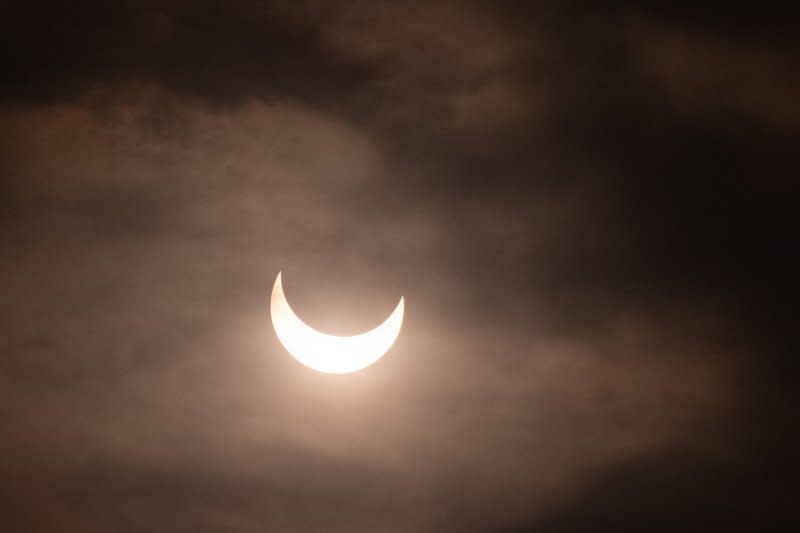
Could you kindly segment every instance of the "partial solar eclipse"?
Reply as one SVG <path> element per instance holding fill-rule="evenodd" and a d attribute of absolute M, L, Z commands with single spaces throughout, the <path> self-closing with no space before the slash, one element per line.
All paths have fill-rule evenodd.
<path fill-rule="evenodd" d="M 271 315 L 272 323 L 278 338 L 286 350 L 296 359 L 303 364 L 318 371 L 330 373 L 349 373 L 365 368 L 378 360 L 391 348 L 401 329 L 404 313 L 404 300 L 402 296 L 393 313 L 379 326 L 362 334 L 351 336 L 335 336 L 318 332 L 300 320 L 291 308 L 284 294 L 280 272 L 274 283 L 271 298 Z"/>

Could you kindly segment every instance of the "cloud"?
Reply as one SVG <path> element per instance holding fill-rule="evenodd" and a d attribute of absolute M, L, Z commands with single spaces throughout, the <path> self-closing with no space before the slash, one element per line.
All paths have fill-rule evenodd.
<path fill-rule="evenodd" d="M 81 450 L 80 457 L 38 475 L 68 480 L 80 475 L 96 476 L 105 498 L 131 489 L 127 504 L 140 511 L 116 510 L 135 529 L 140 512 L 161 516 L 162 507 L 138 486 L 168 475 L 164 492 L 194 490 L 179 507 L 184 528 L 202 522 L 246 530 L 254 524 L 299 524 L 294 516 L 255 506 L 253 498 L 266 493 L 293 506 L 302 498 L 320 514 L 348 524 L 355 515 L 381 523 L 386 502 L 414 490 L 419 517 L 400 528 L 437 529 L 436 504 L 459 485 L 460 495 L 444 506 L 447 517 L 475 508 L 474 519 L 489 524 L 497 511 L 474 507 L 489 494 L 506 514 L 528 506 L 527 495 L 568 485 L 584 468 L 668 441 L 684 441 L 685 426 L 725 418 L 735 387 L 721 376 L 722 366 L 688 356 L 705 346 L 656 347 L 646 325 L 623 320 L 618 329 L 571 340 L 547 333 L 547 300 L 536 304 L 537 283 L 520 287 L 531 299 L 507 300 L 510 288 L 501 278 L 516 262 L 492 241 L 510 246 L 524 235 L 497 230 L 521 224 L 523 215 L 510 209 L 500 227 L 493 206 L 465 203 L 457 208 L 473 235 L 468 243 L 454 238 L 437 209 L 395 209 L 394 175 L 376 146 L 357 128 L 299 105 L 252 102 L 232 112 L 181 104 L 174 94 L 152 87 L 136 96 L 129 93 L 107 113 L 88 105 L 31 106 L 5 112 L 18 150 L 5 160 L 20 185 L 15 223 L 25 234 L 6 233 L 6 250 L 14 249 L 16 260 L 1 271 L 10 298 L 5 313 L 4 405 L 7 417 L 33 419 L 4 446 L 15 457 L 32 445 L 39 451 L 28 462 Z M 347 383 L 330 382 L 296 367 L 271 337 L 266 315 L 266 293 L 277 270 L 284 270 L 292 299 L 310 321 L 322 329 L 365 329 L 404 293 L 411 307 L 404 337 L 381 365 Z M 327 507 L 328 494 L 350 478 L 361 503 Z M 492 250 L 494 265 L 474 272 L 453 270 L 454 261 Z M 214 505 L 198 503 L 217 494 L 217 475 L 230 486 Z M 58 483 L 58 490 L 86 499 L 85 491 Z M 129 472 L 132 481 L 108 477 L 108 470 Z M 484 275 L 497 274 L 497 286 L 482 286 Z M 332 320 L 332 304 L 349 311 Z M 489 299 L 472 303 L 469 292 Z M 84 461 L 90 473 L 78 474 Z"/>
<path fill-rule="evenodd" d="M 792 71 L 790 57 L 770 47 L 697 32 L 683 31 L 649 25 L 635 25 L 632 32 L 632 47 L 638 55 L 642 70 L 663 86 L 678 111 L 696 116 L 727 115 L 754 122 L 778 133 L 791 134 L 800 124 L 798 108 L 792 97 L 800 82 Z"/>
<path fill-rule="evenodd" d="M 235 3 L 224 8 L 202 1 L 192 5 L 143 3 L 133 10 L 96 5 L 14 7 L 2 34 L 10 66 L 0 86 L 0 254 L 0 282 L 6 299 L 0 314 L 0 423 L 5 429 L 0 466 L 17 529 L 104 531 L 115 529 L 207 530 L 446 531 L 619 526 L 615 494 L 668 525 L 684 525 L 708 492 L 731 483 L 739 466 L 755 481 L 763 454 L 783 457 L 785 427 L 779 392 L 791 372 L 782 341 L 791 330 L 785 287 L 792 196 L 786 193 L 794 155 L 786 141 L 793 114 L 777 112 L 792 81 L 774 41 L 757 46 L 714 17 L 689 24 L 681 11 L 648 9 L 628 3 L 607 11 L 549 6 L 406 3 Z M 372 327 L 405 295 L 408 307 L 404 330 L 391 353 L 364 373 L 333 379 L 302 368 L 282 351 L 268 324 L 267 294 L 279 270 L 289 298 L 304 320 L 323 330 L 352 333 Z M 709 98 L 707 89 L 737 85 L 724 99 Z M 752 492 L 738 486 L 725 494 L 745 501 Z M 730 129 L 744 118 L 764 130 Z M 660 499 L 675 497 L 677 505 L 654 508 Z"/>

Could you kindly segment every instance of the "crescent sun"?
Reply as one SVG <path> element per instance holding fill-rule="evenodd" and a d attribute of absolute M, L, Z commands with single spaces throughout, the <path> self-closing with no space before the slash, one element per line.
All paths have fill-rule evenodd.
<path fill-rule="evenodd" d="M 278 338 L 286 350 L 301 363 L 316 370 L 329 373 L 349 373 L 365 368 L 380 359 L 392 346 L 400 332 L 404 314 L 404 301 L 403 296 L 391 315 L 379 326 L 367 332 L 352 336 L 335 336 L 318 332 L 300 320 L 294 312 L 286 299 L 282 285 L 280 272 L 275 281 L 271 296 L 271 315 L 272 323 Z"/>

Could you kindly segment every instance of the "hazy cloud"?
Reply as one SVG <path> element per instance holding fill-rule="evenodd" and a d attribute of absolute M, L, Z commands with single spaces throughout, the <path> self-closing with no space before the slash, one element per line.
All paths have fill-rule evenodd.
<path fill-rule="evenodd" d="M 794 270 L 789 259 L 795 107 L 788 96 L 795 84 L 780 30 L 753 41 L 772 20 L 754 18 L 752 34 L 706 12 L 621 4 L 604 12 L 573 6 L 354 2 L 335 7 L 323 2 L 217 3 L 123 5 L 13 5 L 1 29 L 7 67 L 0 85 L 0 280 L 5 300 L 0 316 L 0 472 L 7 523 L 12 529 L 38 531 L 465 531 L 553 531 L 688 528 L 700 508 L 711 525 L 735 519 L 742 529 L 768 514 L 779 524 L 789 514 L 781 498 L 759 495 L 753 487 L 788 456 L 791 395 L 782 395 L 794 364 L 786 341 L 792 325 L 784 282 Z M 361 374 L 334 378 L 302 368 L 279 347 L 269 325 L 267 296 L 279 270 L 294 308 L 317 328 L 346 334 L 370 328 L 405 295 L 408 316 L 398 343 L 384 359 Z M 779 493 L 786 479 L 777 475 L 763 494 Z"/>

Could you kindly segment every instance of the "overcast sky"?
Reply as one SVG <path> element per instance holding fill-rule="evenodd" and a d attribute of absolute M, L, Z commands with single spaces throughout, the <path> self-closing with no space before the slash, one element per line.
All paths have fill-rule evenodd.
<path fill-rule="evenodd" d="M 381 532 L 768 531 L 793 519 L 796 394 L 790 285 L 796 276 L 797 152 L 800 118 L 796 28 L 769 1 L 747 11 L 724 3 L 620 2 L 599 10 L 588 2 L 9 2 L 0 15 L 0 527 L 24 532 Z M 395 347 L 379 362 L 359 373 L 334 377 L 303 367 L 282 350 L 269 322 L 269 292 L 279 270 L 291 305 L 307 323 L 343 336 L 375 327 L 406 297 L 406 320 Z"/>

